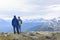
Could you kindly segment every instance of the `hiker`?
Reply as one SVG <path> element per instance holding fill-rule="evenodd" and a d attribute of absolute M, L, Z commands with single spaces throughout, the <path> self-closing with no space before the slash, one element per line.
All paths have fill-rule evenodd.
<path fill-rule="evenodd" d="M 19 33 L 21 33 L 21 27 L 22 21 L 20 17 L 18 15 L 18 21 Z"/>
<path fill-rule="evenodd" d="M 18 23 L 18 20 L 15 15 L 14 18 L 12 20 L 12 25 L 14 30 L 14 34 L 16 34 L 16 30 L 19 35 Z"/>

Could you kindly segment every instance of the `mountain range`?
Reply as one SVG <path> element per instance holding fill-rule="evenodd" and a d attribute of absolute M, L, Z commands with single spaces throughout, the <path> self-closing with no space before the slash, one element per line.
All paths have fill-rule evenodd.
<path fill-rule="evenodd" d="M 60 31 L 60 19 L 58 20 L 55 18 L 48 20 L 41 18 L 40 19 L 36 19 L 30 20 L 32 19 L 23 21 L 22 25 L 21 29 L 22 27 L 22 31 L 55 31 L 53 30 L 58 31 Z M 11 24 L 11 20 L 9 21 L 5 21 L 7 20 L 0 19 L 0 32 L 13 32 L 13 28 Z"/>

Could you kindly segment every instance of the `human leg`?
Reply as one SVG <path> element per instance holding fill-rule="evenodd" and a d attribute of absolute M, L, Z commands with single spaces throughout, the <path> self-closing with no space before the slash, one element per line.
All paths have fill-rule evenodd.
<path fill-rule="evenodd" d="M 20 34 L 21 32 L 21 25 L 20 27 Z"/>
<path fill-rule="evenodd" d="M 14 34 L 16 34 L 15 26 L 13 26 Z"/>
<path fill-rule="evenodd" d="M 16 27 L 17 32 L 19 35 L 19 29 L 20 28 Z"/>

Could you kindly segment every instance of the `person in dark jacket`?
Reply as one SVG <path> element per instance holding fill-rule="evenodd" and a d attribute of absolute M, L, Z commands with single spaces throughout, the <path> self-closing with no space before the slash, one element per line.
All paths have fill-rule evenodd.
<path fill-rule="evenodd" d="M 20 17 L 18 15 L 18 21 L 19 33 L 21 33 L 21 27 L 22 21 Z"/>
<path fill-rule="evenodd" d="M 18 34 L 19 34 L 18 24 L 18 20 L 15 15 L 14 18 L 12 20 L 12 25 L 14 30 L 14 34 L 16 34 L 16 29 Z"/>

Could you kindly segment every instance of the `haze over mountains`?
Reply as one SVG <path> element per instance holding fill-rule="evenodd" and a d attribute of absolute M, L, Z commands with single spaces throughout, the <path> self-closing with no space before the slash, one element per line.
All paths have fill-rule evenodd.
<path fill-rule="evenodd" d="M 22 31 L 55 31 L 53 30 L 57 31 L 60 31 L 60 17 L 58 20 L 57 18 L 49 19 L 39 18 L 41 19 L 31 19 L 27 20 L 29 19 L 23 21 L 22 27 Z M 11 20 L 9 21 L 5 21 L 7 20 L 0 19 L 0 32 L 13 32 L 13 29 L 11 24 Z"/>

